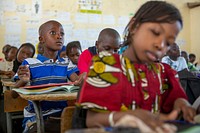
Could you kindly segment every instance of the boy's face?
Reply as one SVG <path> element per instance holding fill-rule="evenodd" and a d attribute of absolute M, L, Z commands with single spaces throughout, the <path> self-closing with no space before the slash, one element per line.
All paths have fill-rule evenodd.
<path fill-rule="evenodd" d="M 43 47 L 44 45 L 44 50 L 46 50 L 46 49 L 50 51 L 57 51 L 61 49 L 63 45 L 64 41 L 64 31 L 63 26 L 56 22 L 50 22 L 48 23 L 44 26 L 42 30 L 42 34 L 39 39 L 40 39 L 40 42 L 44 44 Z"/>
<path fill-rule="evenodd" d="M 74 64 L 78 64 L 78 59 L 80 55 L 81 52 L 80 49 L 79 49 L 75 47 L 73 47 L 69 52 L 68 57 L 73 63 Z"/>
<path fill-rule="evenodd" d="M 173 23 L 153 23 L 149 22 L 141 24 L 133 31 L 132 32 L 132 43 L 128 49 L 130 54 L 128 55 L 131 60 L 136 62 L 145 63 L 151 63 L 157 61 L 159 61 L 166 53 L 169 49 L 171 45 L 173 45 L 178 34 L 181 29 L 182 28 L 180 23 L 177 21 Z"/>
<path fill-rule="evenodd" d="M 8 53 L 7 59 L 8 61 L 12 61 L 15 60 L 16 56 L 17 50 L 16 48 L 11 48 Z"/>
<path fill-rule="evenodd" d="M 99 52 L 103 51 L 107 51 L 111 53 L 117 53 L 120 45 L 120 38 L 116 38 L 109 36 L 105 36 L 103 40 L 99 41 L 96 41 L 96 45 Z"/>
<path fill-rule="evenodd" d="M 192 63 L 196 60 L 196 57 L 191 57 L 190 60 L 191 64 Z"/>
<path fill-rule="evenodd" d="M 176 44 L 172 44 L 174 45 L 171 45 L 169 52 L 168 50 L 168 54 L 170 57 L 177 58 L 181 56 L 181 55 L 179 46 Z"/>

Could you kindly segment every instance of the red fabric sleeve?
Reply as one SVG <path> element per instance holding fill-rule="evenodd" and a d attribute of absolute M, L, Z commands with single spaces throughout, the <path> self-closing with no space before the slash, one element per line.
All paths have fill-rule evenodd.
<path fill-rule="evenodd" d="M 84 72 L 88 72 L 89 68 L 89 65 L 91 61 L 92 57 L 92 56 L 89 50 L 87 49 L 84 51 L 83 51 L 79 57 L 78 64 L 78 69 L 80 70 L 80 74 L 82 74 Z"/>
<path fill-rule="evenodd" d="M 162 96 L 161 112 L 166 113 L 168 113 L 173 110 L 174 102 L 177 100 L 175 99 L 182 98 L 187 99 L 187 96 L 179 81 L 179 79 L 177 75 L 177 72 L 170 67 L 169 65 L 165 64 L 163 64 L 165 73 L 161 76 L 166 78 L 162 78 L 164 79 L 167 79 L 167 82 L 169 86 L 168 90 L 165 92 L 164 93 Z"/>

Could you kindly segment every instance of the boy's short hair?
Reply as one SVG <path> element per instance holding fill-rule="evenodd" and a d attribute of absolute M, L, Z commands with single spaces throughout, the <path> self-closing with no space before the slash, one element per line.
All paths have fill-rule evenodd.
<path fill-rule="evenodd" d="M 39 32 L 39 36 L 41 36 L 43 33 L 44 28 L 50 23 L 54 22 L 57 23 L 61 25 L 62 24 L 57 21 L 53 20 L 50 20 L 44 23 L 39 27 L 39 31 L 37 32 Z"/>
<path fill-rule="evenodd" d="M 190 53 L 189 56 L 189 58 L 196 58 L 196 55 L 192 53 Z"/>

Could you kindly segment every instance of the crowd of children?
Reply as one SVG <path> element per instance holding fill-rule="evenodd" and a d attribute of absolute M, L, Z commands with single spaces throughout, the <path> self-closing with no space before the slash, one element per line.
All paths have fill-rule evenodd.
<path fill-rule="evenodd" d="M 110 28 L 106 28 L 101 31 L 94 46 L 90 47 L 82 52 L 80 41 L 69 42 L 65 47 L 64 42 L 65 31 L 59 21 L 51 20 L 44 23 L 39 27 L 39 41 L 37 49 L 38 56 L 34 59 L 35 51 L 34 45 L 30 43 L 23 43 L 18 50 L 15 46 L 5 45 L 1 51 L 5 56 L 0 62 L 6 61 L 11 63 L 10 68 L 0 68 L 0 74 L 8 76 L 16 81 L 15 87 L 20 87 L 28 85 L 36 85 L 52 83 L 60 83 L 72 81 L 81 87 L 77 101 L 73 121 L 73 128 L 86 128 L 104 126 L 117 126 L 134 127 L 139 120 L 145 128 L 140 128 L 141 131 L 146 132 L 154 131 L 157 132 L 175 132 L 177 128 L 163 121 L 173 120 L 177 119 L 178 115 L 182 114 L 182 118 L 186 121 L 193 123 L 196 112 L 194 108 L 188 103 L 188 98 L 182 87 L 176 75 L 180 71 L 192 71 L 191 67 L 193 62 L 189 60 L 189 55 L 184 51 L 181 52 L 179 47 L 175 42 L 176 38 L 183 27 L 182 17 L 179 11 L 175 6 L 163 1 L 148 1 L 142 5 L 129 22 L 125 29 L 125 34 L 123 44 L 121 44 L 121 39 L 119 33 L 114 29 Z M 44 118 L 47 123 L 51 116 L 56 116 L 60 117 L 62 111 L 67 105 L 67 101 L 42 101 L 41 105 Z M 35 132 L 36 128 L 33 128 L 36 118 L 33 105 L 30 100 L 28 106 L 24 110 L 24 117 L 23 124 L 24 132 Z M 56 128 L 61 123 L 57 122 L 50 128 L 46 128 L 46 132 L 60 132 L 60 129 Z M 119 47 L 123 45 L 123 50 L 118 54 Z M 196 67 L 195 71 L 199 71 Z"/>

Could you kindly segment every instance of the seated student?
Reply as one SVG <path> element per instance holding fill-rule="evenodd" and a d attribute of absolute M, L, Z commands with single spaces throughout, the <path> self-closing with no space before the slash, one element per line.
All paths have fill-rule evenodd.
<path fill-rule="evenodd" d="M 182 57 L 181 56 L 180 50 L 179 46 L 175 43 L 172 45 L 171 46 L 168 52 L 167 51 L 167 55 L 162 58 L 161 62 L 164 63 L 168 64 L 169 65 L 175 70 L 178 72 L 180 71 L 184 71 L 184 70 L 188 71 L 186 60 Z"/>
<path fill-rule="evenodd" d="M 3 76 L 4 74 L 4 78 L 12 78 L 14 76 L 14 72 L 12 70 L 13 66 L 13 62 L 15 59 L 17 51 L 17 47 L 13 46 L 12 45 L 9 49 L 9 50 L 6 56 L 5 55 L 6 59 L 6 60 L 0 62 L 0 72 Z"/>
<path fill-rule="evenodd" d="M 7 44 L 3 46 L 5 47 L 2 48 L 2 52 L 4 55 L 4 59 L 7 60 L 7 55 L 10 49 L 11 45 Z"/>
<path fill-rule="evenodd" d="M 23 43 L 19 48 L 15 57 L 16 57 L 15 62 L 14 60 L 14 65 L 12 71 L 13 69 L 14 73 L 17 73 L 17 71 L 19 67 L 26 58 L 32 58 L 34 56 L 35 52 L 35 48 L 33 44 L 29 43 Z"/>
<path fill-rule="evenodd" d="M 63 46 L 61 50 L 58 51 L 58 55 L 62 58 L 66 58 L 67 54 L 66 56 L 66 46 Z"/>
<path fill-rule="evenodd" d="M 111 54 L 107 52 L 102 52 L 92 58 L 92 62 L 86 79 L 82 87 L 78 98 L 77 105 L 73 121 L 73 127 L 77 128 L 105 126 L 115 126 L 116 123 L 119 126 L 134 126 L 139 119 L 149 127 L 149 130 L 140 129 L 146 132 L 167 132 L 174 131 L 170 125 L 166 126 L 165 125 L 162 120 L 175 120 L 179 112 L 183 112 L 183 117 L 186 121 L 193 122 L 193 118 L 195 114 L 195 111 L 188 102 L 186 95 L 180 85 L 176 76 L 176 72 L 169 65 L 162 63 L 156 63 L 156 61 L 161 59 L 165 54 L 171 45 L 173 45 L 178 34 L 182 28 L 182 18 L 178 9 L 172 5 L 164 1 L 148 1 L 142 5 L 128 24 L 125 31 L 127 38 L 125 38 L 126 44 L 130 46 L 124 51 L 122 55 L 115 54 Z M 120 120 L 124 120 L 122 125 L 120 124 Z M 78 111 L 81 107 L 84 111 Z"/>
<path fill-rule="evenodd" d="M 196 55 L 192 53 L 190 53 L 189 56 L 189 62 L 195 65 L 196 65 L 195 61 L 196 59 Z"/>
<path fill-rule="evenodd" d="M 62 26 L 59 22 L 52 20 L 44 23 L 40 26 L 39 31 L 39 40 L 40 42 L 43 46 L 43 55 L 38 56 L 37 59 L 33 58 L 29 58 L 24 60 L 22 64 L 19 68 L 18 71 L 19 80 L 16 84 L 16 87 L 25 86 L 29 81 L 31 85 L 37 85 L 51 83 L 59 83 L 68 82 L 68 79 L 75 83 L 75 85 L 79 85 L 81 83 L 82 79 L 76 74 L 77 68 L 74 68 L 70 66 L 68 66 L 68 62 L 58 56 L 58 52 L 62 47 L 64 43 L 64 30 Z M 49 118 L 51 116 L 60 116 L 62 109 L 66 107 L 67 105 L 66 101 L 42 101 L 41 104 L 43 115 L 44 116 L 45 114 L 45 119 Z M 25 128 L 24 132 L 32 130 L 27 127 L 28 122 L 29 123 L 37 121 L 36 120 L 34 108 L 32 103 L 29 100 L 29 104 L 24 110 L 24 120 L 23 127 Z M 51 130 L 55 130 L 53 131 L 55 132 L 59 132 L 60 128 L 58 129 L 54 129 L 56 128 L 52 127 L 47 129 Z M 58 124 L 60 123 L 56 123 L 54 124 Z"/>
<path fill-rule="evenodd" d="M 111 28 L 104 28 L 100 33 L 98 37 L 98 39 L 95 44 L 95 46 L 90 47 L 82 52 L 79 58 L 78 63 L 78 69 L 80 70 L 80 74 L 84 72 L 88 72 L 88 69 L 89 63 L 94 55 L 95 55 L 102 51 L 108 51 L 112 53 L 117 53 L 119 48 L 120 42 L 121 42 L 119 33 L 115 30 Z"/>
<path fill-rule="evenodd" d="M 82 52 L 80 42 L 78 41 L 71 41 L 73 42 L 69 42 L 66 47 L 66 53 L 67 57 L 71 60 L 73 64 L 78 65 L 78 60 L 81 53 Z"/>
<path fill-rule="evenodd" d="M 199 71 L 198 68 L 195 67 L 195 65 L 188 61 L 189 59 L 188 53 L 185 51 L 181 51 L 181 56 L 185 58 L 188 68 L 188 69 L 190 72 L 194 72 L 197 71 L 198 72 Z"/>

